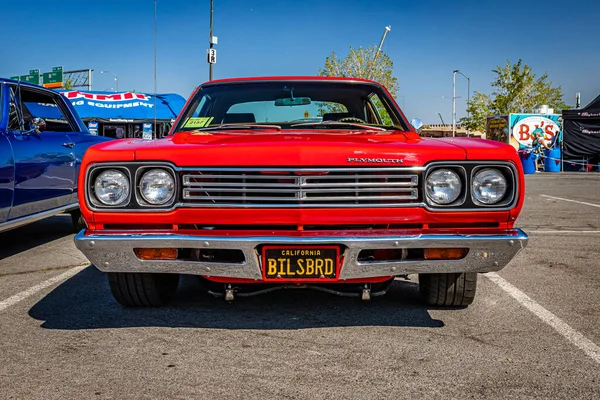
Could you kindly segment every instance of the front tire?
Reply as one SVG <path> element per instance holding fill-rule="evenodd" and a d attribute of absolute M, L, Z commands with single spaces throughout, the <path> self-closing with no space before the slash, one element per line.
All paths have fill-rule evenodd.
<path fill-rule="evenodd" d="M 179 274 L 137 273 L 108 273 L 108 281 L 113 296 L 117 302 L 126 307 L 159 307 L 168 303 L 174 296 L 177 290 L 179 279 Z"/>
<path fill-rule="evenodd" d="M 71 217 L 74 228 L 77 234 L 78 233 L 83 229 L 87 229 L 87 225 L 84 219 L 83 218 L 80 210 L 76 210 L 71 212 Z"/>
<path fill-rule="evenodd" d="M 444 273 L 442 274 L 419 274 L 419 287 L 421 296 L 427 305 L 453 307 L 465 307 L 471 304 L 475 298 L 477 282 L 477 273 Z"/>

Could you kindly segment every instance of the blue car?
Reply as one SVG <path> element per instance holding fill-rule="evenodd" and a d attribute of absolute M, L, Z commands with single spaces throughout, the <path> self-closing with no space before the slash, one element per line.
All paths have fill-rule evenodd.
<path fill-rule="evenodd" d="M 71 213 L 76 230 L 82 228 L 84 223 L 79 214 L 77 198 L 77 180 L 82 158 L 88 147 L 110 139 L 90 134 L 68 100 L 58 93 L 38 86 L 0 78 L 0 232 L 11 229 L 64 212 Z"/>

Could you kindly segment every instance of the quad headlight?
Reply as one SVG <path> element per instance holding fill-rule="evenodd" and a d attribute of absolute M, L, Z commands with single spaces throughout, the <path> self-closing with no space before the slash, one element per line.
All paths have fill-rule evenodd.
<path fill-rule="evenodd" d="M 441 168 L 435 170 L 428 175 L 426 179 L 425 189 L 427 198 L 432 202 L 439 205 L 447 205 L 453 203 L 460 196 L 462 189 L 462 184 L 461 179 L 457 173 L 450 169 Z"/>
<path fill-rule="evenodd" d="M 116 206 L 123 205 L 129 199 L 130 191 L 130 182 L 128 176 L 123 171 L 115 169 L 107 169 L 100 173 L 95 179 L 93 188 L 95 198 L 104 205 L 109 206 Z"/>
<path fill-rule="evenodd" d="M 172 200 L 175 194 L 175 182 L 172 174 L 163 169 L 157 168 L 149 170 L 143 174 L 139 182 L 139 191 L 142 198 L 151 205 L 162 205 Z"/>
<path fill-rule="evenodd" d="M 492 168 L 486 168 L 476 172 L 473 177 L 472 182 L 472 193 L 475 200 L 485 205 L 493 205 L 503 200 L 507 192 L 508 185 L 505 177 L 499 170 Z"/>

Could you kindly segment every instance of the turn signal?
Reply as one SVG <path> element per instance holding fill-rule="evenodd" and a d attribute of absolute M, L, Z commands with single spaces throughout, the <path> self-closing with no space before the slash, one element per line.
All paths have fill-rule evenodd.
<path fill-rule="evenodd" d="M 465 248 L 425 248 L 424 251 L 424 258 L 427 260 L 448 260 L 461 259 L 465 257 L 469 250 Z"/>
<path fill-rule="evenodd" d="M 135 255 L 140 259 L 145 260 L 173 260 L 177 259 L 178 255 L 178 249 L 174 248 L 135 248 L 134 251 Z"/>

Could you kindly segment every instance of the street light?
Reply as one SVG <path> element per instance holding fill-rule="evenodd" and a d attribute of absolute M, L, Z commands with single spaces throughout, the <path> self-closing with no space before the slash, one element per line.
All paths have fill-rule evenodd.
<path fill-rule="evenodd" d="M 452 130 L 453 134 L 453 138 L 455 136 L 456 124 L 456 114 L 455 99 L 457 98 L 455 94 L 456 80 L 456 75 L 457 73 L 461 75 L 467 79 L 468 83 L 468 90 L 467 105 L 470 100 L 470 78 L 468 77 L 463 73 L 459 70 L 454 70 L 453 73 L 453 94 L 452 101 L 453 99 L 452 106 L 452 121 L 453 126 Z M 467 136 L 470 136 L 470 132 L 468 130 L 467 132 Z M 467 110 L 468 116 L 470 118 L 470 114 Z"/>
<path fill-rule="evenodd" d="M 118 86 L 118 76 L 110 71 L 106 70 L 102 70 L 101 72 L 102 74 L 106 73 L 110 74 L 114 76 L 116 89 L 117 93 L 119 91 Z"/>

